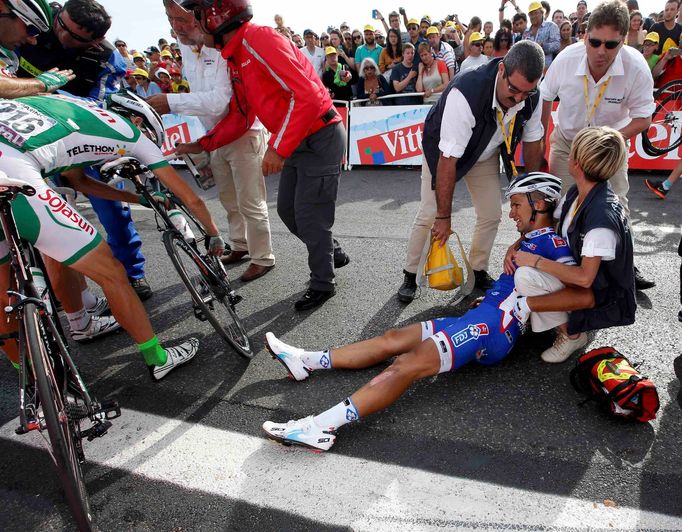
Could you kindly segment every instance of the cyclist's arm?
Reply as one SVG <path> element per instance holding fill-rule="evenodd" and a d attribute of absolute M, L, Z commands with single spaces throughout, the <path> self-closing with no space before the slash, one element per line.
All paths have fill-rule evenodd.
<path fill-rule="evenodd" d="M 79 168 L 75 168 L 62 172 L 61 176 L 67 181 L 69 186 L 75 190 L 84 194 L 93 196 L 108 200 L 125 202 L 130 203 L 139 203 L 139 197 L 138 195 L 128 191 L 116 189 L 102 182 L 92 178 L 86 175 L 83 169 Z"/>
<path fill-rule="evenodd" d="M 36 95 L 45 91 L 45 84 L 35 78 L 12 78 L 0 76 L 0 98 L 12 99 L 27 96 Z"/>
<path fill-rule="evenodd" d="M 152 170 L 155 176 L 174 194 L 180 199 L 183 203 L 196 217 L 205 229 L 209 236 L 218 236 L 220 233 L 209 212 L 205 204 L 194 192 L 180 176 L 171 166 L 164 166 Z"/>

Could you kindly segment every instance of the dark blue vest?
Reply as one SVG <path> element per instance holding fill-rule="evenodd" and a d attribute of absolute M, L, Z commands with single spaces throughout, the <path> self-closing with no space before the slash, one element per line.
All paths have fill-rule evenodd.
<path fill-rule="evenodd" d="M 592 285 L 595 299 L 595 308 L 574 311 L 569 314 L 568 330 L 569 334 L 617 326 L 631 325 L 634 321 L 636 309 L 632 235 L 621 204 L 606 181 L 598 184 L 591 190 L 568 228 L 569 245 L 576 262 L 581 264 L 583 239 L 590 230 L 597 228 L 607 228 L 613 230 L 619 238 L 614 261 L 601 261 L 599 269 Z M 575 184 L 567 193 L 559 223 L 561 228 L 578 193 Z"/>
<path fill-rule="evenodd" d="M 462 179 L 475 164 L 489 143 L 499 126 L 496 114 L 492 106 L 494 89 L 501 58 L 491 59 L 488 64 L 477 69 L 468 71 L 455 77 L 449 84 L 437 103 L 433 106 L 426 118 L 423 132 L 422 145 L 424 156 L 432 175 L 432 188 L 435 188 L 435 181 L 437 165 L 440 155 L 439 144 L 443 113 L 448 95 L 453 88 L 457 88 L 468 102 L 476 122 L 472 135 L 462 157 L 458 159 L 456 170 L 456 180 Z M 523 133 L 523 128 L 539 104 L 539 93 L 526 99 L 524 108 L 518 113 L 512 133 L 512 154 L 514 153 Z M 507 176 L 511 181 L 512 175 L 511 164 L 506 152 L 506 147 L 502 143 L 502 151 Z"/>

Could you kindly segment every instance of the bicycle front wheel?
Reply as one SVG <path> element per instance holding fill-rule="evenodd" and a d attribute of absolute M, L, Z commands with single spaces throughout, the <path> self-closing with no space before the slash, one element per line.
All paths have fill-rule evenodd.
<path fill-rule="evenodd" d="M 209 321 L 218 334 L 226 341 L 242 356 L 251 359 L 254 354 L 247 333 L 236 312 L 231 295 L 232 291 L 227 281 L 222 278 L 200 254 L 178 234 L 172 231 L 166 231 L 163 235 L 163 242 L 174 266 L 190 294 L 192 298 L 196 316 L 200 319 Z"/>
<path fill-rule="evenodd" d="M 90 531 L 92 527 L 92 517 L 81 466 L 83 455 L 75 423 L 69 419 L 60 381 L 55 374 L 49 350 L 54 348 L 55 342 L 49 342 L 49 332 L 42 322 L 38 310 L 34 304 L 28 303 L 24 308 L 22 337 L 26 351 L 31 362 L 45 425 L 46 425 L 51 445 L 51 455 L 56 466 L 61 484 L 78 529 L 82 531 Z M 56 352 L 53 356 L 59 356 Z"/>
<path fill-rule="evenodd" d="M 665 93 L 664 98 L 657 103 L 650 127 L 641 133 L 642 137 L 642 145 L 645 152 L 651 156 L 660 156 L 679 147 L 682 142 L 682 91 L 674 91 L 676 92 Z M 661 136 L 661 128 L 656 126 L 663 126 L 665 134 Z"/>

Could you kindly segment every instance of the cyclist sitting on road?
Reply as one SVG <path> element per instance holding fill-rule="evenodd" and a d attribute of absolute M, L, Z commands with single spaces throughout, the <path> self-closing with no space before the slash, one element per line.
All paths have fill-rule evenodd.
<path fill-rule="evenodd" d="M 383 409 L 392 404 L 417 380 L 445 372 L 456 370 L 471 362 L 487 365 L 498 363 L 509 354 L 522 330 L 514 312 L 517 297 L 514 276 L 503 273 L 488 291 L 478 306 L 460 317 L 446 317 L 411 325 L 398 330 L 389 330 L 381 336 L 332 350 L 311 352 L 284 344 L 271 333 L 266 334 L 267 346 L 274 358 L 284 365 L 293 379 L 305 380 L 312 371 L 320 369 L 359 369 L 373 366 L 398 355 L 392 365 L 347 399 L 319 415 L 283 423 L 264 422 L 263 428 L 269 437 L 287 444 L 295 444 L 326 451 L 332 446 L 336 438 L 335 431 L 343 425 Z M 552 214 L 561 192 L 561 179 L 548 174 L 536 172 L 516 178 L 509 186 L 510 214 L 521 234 L 521 247 L 536 256 L 569 264 L 575 263 L 568 245 L 554 233 Z M 572 298 L 586 306 L 591 306 L 592 295 L 590 289 L 574 288 Z"/>
<path fill-rule="evenodd" d="M 42 180 L 44 176 L 78 167 L 97 165 L 126 156 L 134 157 L 151 170 L 162 183 L 183 201 L 206 229 L 209 236 L 207 244 L 211 255 L 222 255 L 224 242 L 204 203 L 170 166 L 159 149 L 164 139 L 164 130 L 160 116 L 145 102 L 128 91 L 109 95 L 104 110 L 89 102 L 60 95 L 27 97 L 13 100 L 0 100 L 0 142 L 2 146 L 0 170 L 13 178 L 25 181 L 37 190 L 33 197 L 19 196 L 12 202 L 12 209 L 20 234 L 53 260 L 45 261 L 57 295 L 66 310 L 75 304 L 63 281 L 68 275 L 67 265 L 90 278 L 102 287 L 114 316 L 135 341 L 149 367 L 152 378 L 158 381 L 174 368 L 191 360 L 198 350 L 198 339 L 192 338 L 181 344 L 167 349 L 161 347 L 142 305 L 128 282 L 124 269 L 113 257 L 110 249 L 93 226 Z M 8 249 L 6 243 L 0 242 L 0 286 L 9 286 Z M 8 323 L 4 310 L 8 298 L 3 289 L 0 298 L 0 332 L 6 333 L 17 325 L 13 322 Z M 17 346 L 6 343 L 5 347 L 12 360 L 17 361 Z"/>

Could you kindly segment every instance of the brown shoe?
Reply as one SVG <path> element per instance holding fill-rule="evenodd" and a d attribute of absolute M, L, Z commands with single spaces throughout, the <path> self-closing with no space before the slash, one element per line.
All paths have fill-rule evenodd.
<path fill-rule="evenodd" d="M 248 282 L 252 281 L 261 277 L 267 273 L 274 268 L 274 264 L 270 266 L 263 266 L 251 263 L 244 273 L 240 277 L 239 279 L 244 282 Z"/>
<path fill-rule="evenodd" d="M 225 265 L 233 264 L 238 262 L 242 260 L 247 254 L 248 256 L 248 251 L 238 251 L 234 250 L 229 253 L 222 256 L 220 261 Z"/>

